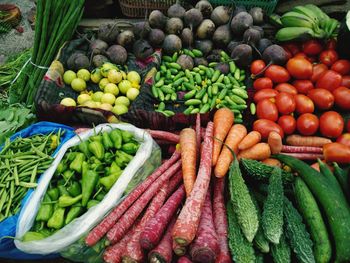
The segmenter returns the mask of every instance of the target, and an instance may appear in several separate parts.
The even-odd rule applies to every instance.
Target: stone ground
[[[0,35],[0,64],[6,60],[8,56],[10,56],[29,48],[33,45],[34,37],[34,32],[31,27],[30,23],[27,19],[29,11],[35,6],[34,0],[0,0],[0,4],[13,4],[17,5],[20,9],[22,14],[22,19],[19,25],[23,27],[24,31],[23,33],[19,33],[14,29],[8,33]]]

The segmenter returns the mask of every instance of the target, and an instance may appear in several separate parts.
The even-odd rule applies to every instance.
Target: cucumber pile
[[[242,123],[242,111],[247,108],[246,101],[248,95],[244,83],[245,77],[245,71],[240,69],[236,65],[223,50],[220,55],[222,62],[212,62],[207,65],[201,65],[184,68],[179,61],[179,56],[184,55],[190,59],[195,58],[202,58],[204,54],[199,50],[194,49],[192,50],[184,49],[179,52],[174,53],[173,56],[163,56],[160,69],[155,76],[154,83],[151,88],[153,96],[160,102],[154,106],[156,111],[162,113],[168,117],[173,116],[175,112],[168,109],[173,109],[174,105],[185,106],[183,112],[185,115],[200,113],[204,114],[216,108],[229,107],[235,114],[235,123]]]

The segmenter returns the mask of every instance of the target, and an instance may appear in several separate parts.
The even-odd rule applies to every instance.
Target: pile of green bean
[[[52,133],[45,135],[40,134],[25,138],[19,137],[11,142],[8,139],[0,153],[0,222],[9,217],[19,212],[22,200],[29,189],[37,186],[36,180],[38,175],[44,172],[51,164],[53,160],[51,156],[58,145],[60,140],[61,132],[59,131],[56,133]]]
[[[205,113],[216,108],[229,107],[235,114],[235,123],[242,122],[242,111],[247,108],[246,101],[248,95],[244,84],[245,76],[245,71],[238,68],[232,60],[223,52],[221,56],[221,62],[211,62],[208,66],[200,65],[190,70],[183,70],[180,65],[176,62],[178,54],[176,52],[173,57],[165,56],[162,57],[162,63],[159,70],[156,75],[154,85],[151,87],[153,96],[158,99],[159,104],[155,105],[156,111],[164,114],[169,117],[175,114],[173,111],[166,109],[168,104],[178,103],[188,107],[182,113],[187,114]],[[216,69],[219,63],[227,63],[230,69],[228,74],[223,74],[220,70]],[[186,92],[182,98],[178,94]]]

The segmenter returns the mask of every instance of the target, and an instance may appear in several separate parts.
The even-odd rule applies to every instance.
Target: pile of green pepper
[[[229,74],[223,74],[218,68],[219,62],[211,62],[208,66],[200,65],[190,70],[183,70],[180,65],[176,62],[179,54],[182,53],[194,57],[200,57],[203,55],[197,50],[188,50],[184,49],[179,53],[175,53],[172,57],[168,56],[163,56],[160,68],[155,77],[155,83],[151,87],[153,96],[158,99],[159,104],[155,105],[156,111],[164,114],[169,117],[176,113],[168,109],[167,101],[171,102],[169,105],[176,103],[187,106],[183,113],[187,114],[205,113],[215,108],[228,107],[235,113],[235,122],[239,123],[242,122],[242,113],[247,107],[246,102],[248,95],[244,84],[245,78],[245,72],[237,67],[230,57],[222,50],[220,63],[225,64],[229,67]],[[182,92],[186,92],[183,97],[178,95]]]
[[[139,143],[135,140],[132,133],[118,129],[115,129],[109,132],[102,132],[93,136],[68,150],[60,162],[50,183],[50,185],[43,199],[32,228],[23,238],[24,241],[43,239],[68,224],[81,215],[86,211],[100,202],[112,187],[136,153],[139,147]]]
[[[24,138],[18,137],[11,142],[7,139],[2,150],[0,152],[0,222],[9,217],[18,213],[22,200],[30,188],[35,188],[37,185],[36,181],[38,175],[46,171],[51,164],[53,160],[51,156],[60,142],[61,130],[56,133],[52,133],[45,135],[40,134]]]

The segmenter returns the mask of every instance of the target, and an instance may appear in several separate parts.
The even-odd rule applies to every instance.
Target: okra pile
[[[136,153],[139,147],[139,143],[134,138],[132,133],[118,129],[115,129],[109,132],[103,132],[93,135],[87,141],[82,141],[76,146],[69,149],[65,154],[58,166],[48,188],[47,192],[44,196],[31,231],[26,233],[23,240],[28,241],[35,239],[43,239],[68,224],[86,211],[100,202],[112,187]]]
[[[220,55],[220,62],[212,62],[207,65],[199,65],[190,69],[183,69],[181,65],[177,63],[179,55],[185,54],[191,57],[202,58],[202,53],[198,50],[182,50],[181,52],[175,53],[172,57],[163,55],[160,69],[155,76],[154,83],[151,88],[153,96],[160,102],[154,106],[156,111],[164,114],[169,117],[176,113],[170,109],[183,105],[187,108],[182,112],[185,114],[207,113],[215,108],[229,107],[235,114],[235,122],[242,122],[242,111],[247,108],[246,101],[248,95],[244,84],[245,76],[245,71],[238,68],[228,55],[223,50]]]
[[[0,222],[13,215],[17,214],[20,209],[22,200],[30,188],[35,188],[37,185],[37,176],[46,171],[51,164],[53,160],[51,156],[59,144],[62,133],[59,131],[56,133],[51,133],[47,135],[42,135],[40,134],[25,138],[18,137],[10,143],[9,137],[6,141],[3,148],[0,152]]]

